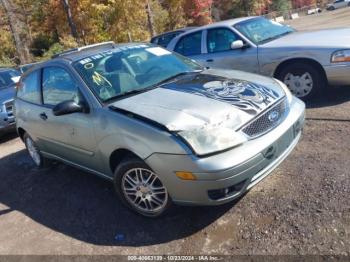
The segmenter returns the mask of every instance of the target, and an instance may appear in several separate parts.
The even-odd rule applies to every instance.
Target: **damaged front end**
[[[193,76],[188,76],[176,81],[162,85],[155,89],[113,103],[110,108],[117,111],[172,133],[184,142],[197,156],[205,156],[228,150],[241,145],[245,142],[269,131],[278,125],[283,119],[288,109],[288,98],[282,88],[270,88],[243,80],[230,79],[220,76],[209,74],[200,74]]]

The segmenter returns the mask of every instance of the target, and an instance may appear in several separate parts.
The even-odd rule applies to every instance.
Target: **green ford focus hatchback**
[[[161,215],[174,203],[184,205],[217,205],[229,202],[240,196],[268,175],[288,156],[299,140],[304,122],[304,103],[292,95],[283,83],[275,79],[238,71],[208,69],[200,66],[191,60],[151,44],[116,44],[109,42],[67,51],[44,63],[34,66],[23,75],[19,84],[15,101],[15,111],[17,130],[35,164],[40,167],[52,159],[61,161],[112,181],[120,200],[133,210],[145,216],[154,217]]]

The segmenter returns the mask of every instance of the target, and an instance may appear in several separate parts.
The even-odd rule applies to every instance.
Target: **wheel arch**
[[[133,152],[131,150],[123,148],[119,148],[119,149],[114,150],[111,154],[109,158],[109,164],[112,172],[113,174],[115,170],[122,161],[128,158],[137,158],[143,161],[143,159]]]
[[[23,128],[19,127],[17,128],[17,132],[22,141],[24,141],[24,135],[26,132]]]
[[[327,76],[325,71],[321,64],[317,61],[313,59],[309,58],[291,58],[280,63],[277,67],[273,75],[276,78],[278,78],[282,71],[285,67],[295,63],[303,63],[308,64],[313,66],[321,73],[324,80],[328,82]]]

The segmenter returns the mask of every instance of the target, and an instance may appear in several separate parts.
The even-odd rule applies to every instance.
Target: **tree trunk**
[[[79,36],[77,32],[77,28],[73,20],[71,9],[69,4],[69,0],[62,0],[63,5],[67,16],[67,18],[71,32],[71,33],[73,37],[79,45],[80,41]]]
[[[18,57],[21,64],[31,63],[31,56],[29,50],[30,42],[28,36],[28,28],[25,22],[25,20],[18,8],[15,8],[14,4],[9,0],[0,0],[5,9],[10,27],[15,44]]]
[[[154,24],[154,19],[153,19],[154,17],[153,12],[151,8],[151,6],[149,2],[149,0],[147,0],[146,9],[148,21],[148,28],[151,35],[153,38],[156,34],[156,32]]]

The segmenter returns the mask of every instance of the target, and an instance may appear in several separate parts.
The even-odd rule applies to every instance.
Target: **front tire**
[[[156,174],[141,160],[137,158],[130,158],[125,160],[116,168],[114,176],[114,184],[116,192],[119,197],[126,206],[137,213],[147,217],[158,217],[167,212],[172,204],[171,199],[166,188],[161,181],[157,174]]]
[[[321,72],[311,64],[297,62],[286,66],[281,70],[277,77],[280,80],[285,83],[292,93],[292,94],[301,99],[305,101],[310,100],[314,98],[318,95],[320,91],[326,87],[326,81],[324,77],[322,72]]]

